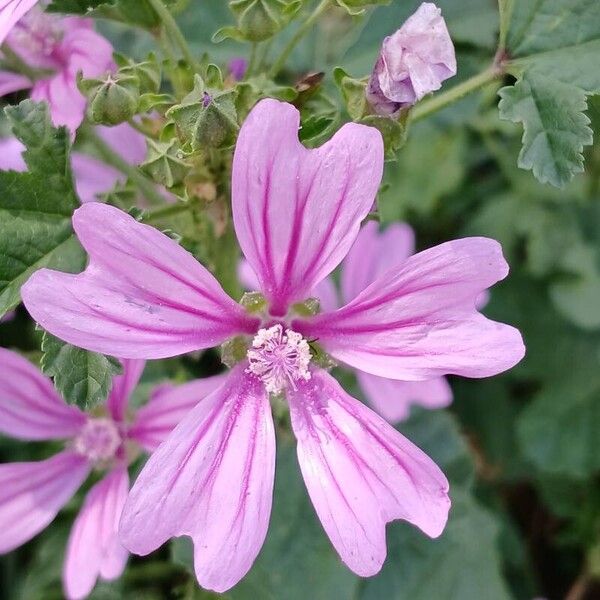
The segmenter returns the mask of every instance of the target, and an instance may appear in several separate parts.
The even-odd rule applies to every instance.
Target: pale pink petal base
[[[411,406],[416,405],[430,409],[444,408],[451,404],[453,397],[452,390],[446,379],[441,377],[425,381],[400,381],[375,376],[361,371],[357,371],[357,379],[363,391],[369,402],[378,413],[389,422],[396,423],[409,418]]]
[[[117,539],[118,525],[129,489],[129,479],[126,467],[120,466],[109,473],[90,490],[72,528],[68,543],[63,573],[63,584],[68,600],[81,600],[90,594],[99,576],[107,580],[116,579],[122,574],[129,554]]]
[[[86,421],[86,416],[77,408],[66,404],[57,394],[50,379],[46,378],[38,369],[27,360],[14,352],[0,348],[0,432],[18,439],[31,440],[43,440],[67,438],[76,434]]]
[[[296,392],[288,393],[293,429],[298,441],[297,452],[301,470],[312,502],[326,532],[344,563],[359,576],[372,576],[379,571],[386,557],[385,524],[396,519],[403,519],[418,527],[430,537],[439,537],[445,526],[450,506],[447,479],[432,460],[371,410],[345,393],[336,380],[323,371],[315,371],[310,381],[300,384]]]
[[[99,203],[88,203],[74,212],[73,225],[80,241],[90,256],[89,266],[82,274],[74,275],[43,269],[35,272],[22,289],[23,301],[33,318],[52,334],[82,348],[125,358],[162,358],[217,345],[232,335],[256,330],[257,319],[250,316],[224,292],[218,282],[196,259],[173,240],[152,227],[140,223],[119,209]]]
[[[188,412],[224,383],[227,375],[218,375],[211,377],[195,380],[178,386],[166,385],[161,386],[151,394],[148,404],[137,411],[135,420],[128,432],[129,437],[135,440],[149,452],[155,451]]]
[[[190,536],[194,542],[195,572],[201,586],[221,593],[237,583],[249,570],[265,539],[271,508],[275,458],[275,437],[269,403],[262,384],[244,371],[244,364],[233,369],[225,383],[188,413],[174,431],[150,458],[133,487],[125,507],[121,524],[121,540],[128,549],[137,554],[146,555],[174,536]]]
[[[55,517],[58,512],[70,499],[86,478],[91,468],[86,459],[70,450],[66,450],[49,459],[37,462],[10,463],[0,465],[0,554],[13,550],[29,540],[45,528]]]

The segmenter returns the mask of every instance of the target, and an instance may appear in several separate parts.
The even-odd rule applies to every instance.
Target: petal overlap
[[[225,382],[227,375],[216,375],[216,376],[199,379],[177,386],[167,385],[161,386],[153,392],[148,403],[137,411],[135,420],[128,432],[129,437],[135,440],[149,452],[155,451],[188,412]]]

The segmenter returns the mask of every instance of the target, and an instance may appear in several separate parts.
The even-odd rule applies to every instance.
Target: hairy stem
[[[194,71],[198,71],[198,66],[195,58],[189,47],[185,38],[175,20],[168,9],[163,2],[163,0],[149,0],[149,2],[160,18],[165,29],[179,47],[186,60],[193,69]]]
[[[178,202],[178,203],[160,207],[146,211],[141,217],[141,221],[145,223],[150,223],[158,221],[164,218],[185,212],[190,209],[189,203]]]
[[[430,99],[420,102],[410,111],[409,120],[413,122],[421,120],[459,100],[470,93],[480,89],[499,78],[502,74],[502,70],[495,65],[459,84],[445,92],[437,95]]]
[[[298,43],[311,28],[317,20],[331,5],[330,0],[322,0],[315,9],[305,20],[300,26],[294,35],[290,40],[274,63],[269,74],[271,77],[275,77],[281,70],[285,64],[289,56]]]

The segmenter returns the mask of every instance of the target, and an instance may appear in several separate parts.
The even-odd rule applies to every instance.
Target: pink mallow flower
[[[71,162],[75,185],[79,198],[83,203],[97,200],[98,196],[113,189],[116,184],[127,179],[124,174],[94,157],[78,151],[72,151],[71,156]],[[114,127],[96,127],[96,133],[119,155],[130,164],[140,164],[146,156],[146,146],[144,137],[128,124],[125,123]],[[22,156],[24,145],[14,137],[0,139],[0,170],[26,171],[27,167]]]
[[[377,193],[383,170],[383,142],[377,129],[358,124],[346,124],[322,147],[309,150],[298,141],[300,114],[292,105],[265,98],[254,107],[241,128],[234,155],[232,175],[233,221],[242,250],[257,276],[268,308],[253,314],[227,296],[215,278],[174,240],[111,206],[91,202],[76,210],[72,224],[90,259],[86,271],[75,275],[44,269],[36,272],[22,288],[23,301],[34,319],[54,335],[85,348],[131,358],[163,358],[220,344],[236,337],[230,347],[239,359],[222,386],[192,409],[148,461],[132,489],[121,520],[121,541],[134,553],[146,555],[174,536],[191,536],[195,546],[195,571],[200,585],[221,592],[235,585],[249,570],[265,539],[271,509],[275,462],[275,436],[269,396],[285,397],[289,407],[301,471],[320,521],[343,561],[360,576],[378,573],[386,557],[385,524],[403,518],[434,538],[444,529],[450,504],[447,479],[433,461],[369,408],[348,395],[321,366],[315,343],[341,362],[378,376],[420,381],[451,373],[474,377],[491,376],[513,366],[525,354],[521,337],[516,329],[487,319],[475,310],[475,297],[509,272],[498,242],[484,238],[469,238],[446,243],[415,255],[370,285],[349,304],[335,311],[304,317],[293,309],[340,263],[352,245]]]
[[[378,58],[366,89],[367,100],[378,114],[392,116],[402,109],[411,106],[428,94],[439,89],[443,81],[455,75],[457,70],[454,47],[440,10],[435,4],[424,2],[417,10],[394,34],[385,38]]]
[[[187,411],[221,384],[222,376],[197,380],[179,386],[161,385],[152,392],[148,403],[133,414],[127,409],[129,398],[141,375],[144,365],[143,360],[123,360],[124,372],[113,380],[113,387],[103,413],[87,414],[75,407],[65,404],[55,391],[51,381],[25,359],[13,352],[0,348],[0,432],[21,440],[66,440],[65,448],[50,458],[42,461],[0,464],[0,554],[11,551],[28,541],[44,529],[74,494],[93,470],[101,470],[105,475],[89,490],[69,536],[63,572],[65,594],[69,600],[84,598],[90,593],[98,577],[108,580],[118,578],[124,570],[128,554],[117,538],[118,523],[129,489],[128,465],[140,451],[153,452]]]
[[[49,70],[51,75],[42,75],[34,81],[22,75],[8,71],[0,72],[0,95],[31,87],[31,99],[38,101],[46,101],[50,108],[50,112],[54,126],[66,125],[73,133],[83,120],[86,106],[86,99],[78,90],[76,79],[79,71],[87,78],[97,77],[114,68],[112,56],[113,49],[109,41],[94,31],[92,20],[74,17],[62,18],[45,13],[36,6],[17,22],[8,35],[5,42],[28,66],[43,71]]]

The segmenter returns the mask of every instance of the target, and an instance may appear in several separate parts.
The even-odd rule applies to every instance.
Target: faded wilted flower
[[[380,53],[366,89],[367,100],[378,114],[392,116],[402,109],[413,105],[427,94],[439,89],[443,81],[456,74],[456,61],[454,47],[440,10],[434,3],[423,3],[413,15],[392,35],[384,39]]]

